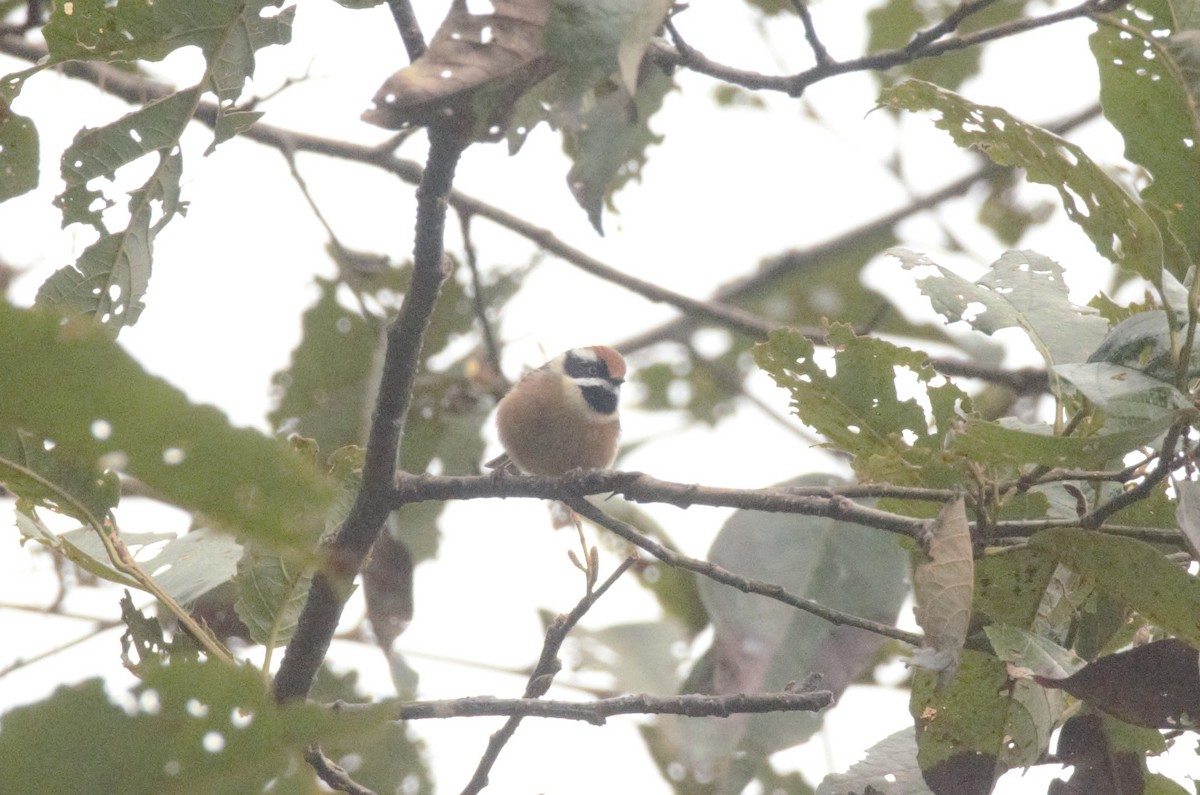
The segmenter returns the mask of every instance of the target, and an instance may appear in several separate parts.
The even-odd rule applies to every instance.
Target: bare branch
[[[940,38],[960,23],[962,18],[974,12],[973,8],[966,11],[961,7],[942,23],[918,35],[903,48],[877,53],[846,61],[822,60],[809,69],[792,75],[767,75],[718,63],[708,58],[692,46],[680,46],[680,39],[673,48],[661,42],[653,46],[652,54],[659,63],[671,67],[684,67],[731,84],[752,90],[780,91],[791,96],[800,96],[809,86],[836,75],[862,71],[883,71],[897,66],[959,50],[1108,10],[1119,4],[1112,0],[1086,0],[1077,6],[1038,17],[1026,17],[969,34],[947,39]],[[992,0],[982,3],[971,3],[970,6],[985,5]]]
[[[561,669],[558,654],[567,635],[596,602],[636,561],[638,557],[634,555],[626,558],[602,584],[587,593],[568,614],[558,616],[547,628],[539,660],[529,678],[521,703],[536,703],[548,690],[554,678]],[[488,745],[472,777],[463,790],[463,795],[477,793],[487,786],[489,773],[503,748],[515,733],[523,716],[516,712],[511,712],[508,721],[489,738]]]
[[[423,55],[426,49],[426,43],[413,9],[409,0],[387,0],[387,4],[396,24],[410,61],[415,61]]]
[[[429,500],[472,499],[492,497],[528,497],[569,501],[591,494],[615,493],[633,502],[666,503],[680,508],[701,505],[817,516],[861,524],[905,536],[924,544],[928,533],[928,521],[879,510],[855,503],[837,489],[733,489],[663,481],[641,472],[592,471],[571,472],[559,477],[527,475],[439,476],[399,474],[391,500],[394,506]],[[859,496],[867,494],[937,502],[943,491],[878,486],[850,487],[849,493]]]
[[[584,721],[594,725],[604,725],[609,717],[630,714],[671,714],[692,717],[727,717],[734,714],[791,711],[818,711],[832,705],[834,695],[827,691],[740,694],[719,696],[696,694],[661,697],[645,694],[632,694],[586,702],[522,699],[500,699],[489,696],[407,703],[398,708],[397,717],[401,720],[415,720],[472,717],[534,717]],[[347,711],[364,708],[360,704],[333,704],[332,709]]]
[[[779,585],[743,577],[715,564],[680,554],[643,535],[632,526],[608,515],[583,498],[575,497],[562,501],[579,514],[614,533],[634,545],[646,551],[667,565],[693,572],[746,593],[752,593],[768,597],[817,616],[837,625],[854,627],[915,646],[921,646],[922,636],[898,628],[829,608],[817,602],[791,593]]]
[[[448,131],[431,128],[429,162],[417,191],[417,218],[412,281],[396,318],[387,331],[384,363],[367,445],[360,490],[342,526],[324,549],[326,566],[314,576],[310,591],[275,680],[275,698],[281,702],[305,697],[331,641],[351,585],[393,505],[391,487],[395,476],[397,455],[411,401],[424,335],[447,271],[442,247],[447,203],[454,173],[465,143]]]
[[[318,746],[311,746],[304,754],[305,759],[312,767],[322,781],[335,791],[344,792],[353,795],[377,795],[374,791],[355,782],[345,769],[328,758]]]
[[[833,60],[818,35],[810,12],[807,5],[807,0],[792,0],[792,4],[801,20],[804,27],[806,39],[812,49],[817,65],[829,65]]]

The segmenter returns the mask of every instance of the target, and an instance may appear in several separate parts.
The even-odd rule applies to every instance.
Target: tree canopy
[[[540,778],[498,766],[532,722],[614,726],[631,714],[652,781],[620,776],[613,750],[553,748],[545,765],[569,765],[580,783],[688,793],[992,793],[1012,770],[1069,768],[1050,793],[1186,793],[1158,764],[1189,741],[1200,703],[1200,521],[1194,459],[1200,374],[1200,119],[1197,78],[1200,7],[1188,0],[778,2],[755,0],[718,9],[650,0],[457,0],[417,12],[407,0],[349,0],[307,8],[281,0],[0,2],[0,494],[15,511],[9,549],[56,563],[32,579],[54,583],[54,599],[0,603],[0,611],[74,620],[81,636],[44,651],[11,631],[0,679],[33,673],[92,635],[135,679],[117,695],[99,663],[45,697],[3,705],[0,768],[12,792],[419,792],[541,789]],[[629,359],[625,450],[615,469],[546,476],[486,472],[493,406],[517,378],[515,354],[530,336],[568,345],[610,343]],[[848,769],[816,777],[780,754],[815,737],[844,696],[899,658],[909,720]],[[171,377],[201,369],[192,350],[228,344],[208,381],[269,396],[270,408],[247,428]],[[478,649],[446,697],[411,639],[421,618]],[[548,499],[561,534],[546,539],[559,564],[534,566],[508,509]],[[1014,76],[1013,53],[1040,64],[1019,91],[1052,93],[1050,119],[986,99]],[[425,725],[504,717],[482,746],[428,752]],[[489,594],[545,584],[544,609],[490,626]],[[280,53],[345,58],[325,93],[318,74],[281,78]],[[253,356],[280,316],[299,327],[288,358],[274,370]],[[371,645],[383,653],[388,690],[345,668]],[[759,420],[689,461],[691,440],[750,417]],[[1055,56],[1071,51],[1098,77],[1081,92]],[[702,507],[726,511],[706,550],[693,541]],[[477,526],[502,539],[463,542],[478,569],[445,552]],[[876,164],[874,183],[831,163],[839,153]],[[541,648],[491,638],[536,621]],[[170,531],[146,506],[169,506],[187,527]],[[837,102],[858,122],[853,132],[829,116]],[[629,461],[679,463],[635,472]]]

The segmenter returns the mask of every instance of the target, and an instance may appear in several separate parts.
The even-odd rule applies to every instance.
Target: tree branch
[[[426,49],[426,43],[413,9],[409,0],[387,0],[387,4],[395,22],[411,63],[423,55]]]
[[[407,703],[400,707],[397,713],[398,720],[417,720],[470,717],[535,717],[583,721],[597,726],[604,725],[609,717],[630,714],[671,714],[692,717],[727,717],[734,714],[791,711],[819,711],[833,704],[833,694],[827,691],[740,694],[721,696],[695,694],[661,697],[645,694],[632,694],[586,702],[522,699],[500,699],[489,696]],[[331,706],[334,710],[353,711],[366,705],[337,703]]]
[[[352,795],[377,795],[374,791],[355,782],[345,769],[328,758],[318,746],[311,746],[304,754],[305,759],[313,768],[319,778],[333,790],[348,793]]]
[[[902,220],[962,194],[979,181],[996,176],[1003,168],[989,163],[969,175],[876,220],[808,249],[790,251],[765,260],[755,273],[720,288],[709,300],[693,299],[629,275],[569,245],[549,231],[472,196],[452,190],[448,202],[461,213],[485,218],[523,237],[548,252],[597,277],[619,285],[651,301],[674,306],[683,316],[613,346],[627,354],[668,339],[681,339],[701,324],[710,323],[760,340],[778,324],[733,305],[748,294],[828,259],[840,250],[864,238],[880,234]],[[393,156],[390,145],[374,148],[257,123],[242,136],[284,151],[304,151],[374,166],[415,185],[424,178],[420,164]],[[172,93],[172,87],[104,64],[71,61],[58,67],[70,76],[79,78],[129,102],[141,104]],[[1020,395],[1042,392],[1045,375],[1036,370],[1007,371],[952,359],[931,358],[930,365],[947,375],[958,374],[1008,386]],[[12,35],[0,37],[0,51],[32,62],[46,56],[46,48]],[[214,103],[200,103],[196,118],[211,128],[216,124],[217,109]],[[1051,129],[1059,133],[1098,114],[1096,106]],[[815,342],[824,338],[818,329],[800,329]]]
[[[447,271],[443,248],[445,218],[454,172],[466,143],[447,130],[431,128],[428,164],[417,192],[417,217],[412,280],[396,318],[387,331],[383,369],[367,444],[360,490],[343,524],[331,541],[324,545],[325,565],[316,575],[275,680],[275,695],[278,702],[304,698],[327,651],[355,577],[393,506],[391,488],[423,343],[423,337]]]
[[[652,55],[660,64],[670,67],[682,67],[746,89],[778,91],[797,97],[813,84],[837,75],[861,71],[882,71],[919,60],[936,56],[1044,27],[1110,10],[1121,4],[1115,0],[1086,0],[1077,6],[1038,17],[1023,18],[983,30],[949,39],[940,39],[978,6],[988,3],[965,3],[944,22],[916,36],[905,47],[843,61],[818,59],[816,66],[792,75],[767,75],[718,63],[706,57],[698,50],[677,39],[674,48],[662,43],[652,45]]]
[[[529,497],[569,502],[587,495],[613,493],[637,503],[664,503],[683,508],[698,505],[820,516],[864,525],[909,537],[922,544],[927,542],[929,521],[883,511],[853,502],[848,496],[888,496],[932,502],[944,501],[945,491],[885,486],[848,487],[845,491],[827,488],[735,489],[662,481],[644,473],[590,470],[578,471],[561,476],[511,475],[463,476],[434,476],[399,473],[390,501],[396,507],[414,502],[505,497]]]
[[[554,678],[561,669],[558,653],[569,632],[597,601],[636,561],[638,557],[634,555],[626,558],[603,583],[586,594],[568,614],[558,616],[547,628],[539,660],[529,678],[523,697],[519,702],[534,703],[547,692]],[[463,790],[463,795],[477,793],[487,786],[490,771],[503,748],[514,734],[524,716],[517,712],[509,712],[509,720],[489,738],[488,745],[472,777]]]
[[[608,515],[580,496],[562,500],[571,509],[654,556],[667,565],[693,572],[746,593],[753,593],[771,598],[824,619],[836,625],[856,627],[882,636],[892,638],[914,646],[921,646],[922,636],[885,624],[856,616],[827,607],[817,602],[791,593],[779,585],[743,577],[715,564],[680,554],[643,535],[632,526]]]

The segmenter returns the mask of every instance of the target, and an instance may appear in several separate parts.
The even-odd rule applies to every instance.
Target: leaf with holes
[[[886,253],[899,259],[906,269],[936,268],[937,274],[919,276],[917,282],[922,292],[929,297],[935,309],[951,322],[963,320],[979,331],[990,335],[1004,328],[1019,328],[1025,331],[1048,365],[1085,361],[1100,343],[1108,329],[1108,323],[1093,309],[1072,304],[1069,299],[1063,269],[1058,263],[1034,251],[1008,251],[992,264],[988,273],[972,283],[932,261],[925,255],[894,247]]]
[[[1178,18],[1169,0],[1142,0],[1118,6],[1111,14],[1098,17],[1098,27],[1088,40],[1099,69],[1101,102],[1105,116],[1125,138],[1125,158],[1146,168],[1153,180],[1142,191],[1142,197],[1163,212],[1168,228],[1178,239],[1193,262],[1200,260],[1200,124],[1195,104],[1200,92],[1197,78],[1200,70],[1200,31],[1186,29],[1195,26],[1195,20]],[[1171,271],[1183,278],[1188,262],[1168,262]]]
[[[911,111],[934,111],[940,114],[935,125],[949,132],[958,146],[977,148],[998,164],[1022,167],[1031,181],[1052,186],[1058,191],[1068,217],[1082,228],[1101,254],[1116,264],[1157,283],[1162,269],[1163,244],[1153,220],[1103,169],[1089,158],[1081,148],[1043,129],[1019,120],[1000,108],[975,104],[952,92],[921,81],[911,80],[882,92],[881,103]]]
[[[874,338],[856,337],[848,327],[835,324],[828,333],[828,343],[835,351],[833,376],[815,359],[815,345],[796,329],[775,330],[754,351],[756,363],[791,394],[791,407],[799,418],[829,439],[830,445],[855,455],[854,466],[863,478],[888,476],[897,482],[930,482],[939,476],[939,455],[946,435],[969,408],[969,398],[953,384],[930,386],[935,373],[927,364],[927,354]],[[917,399],[901,399],[897,393],[897,374],[904,370],[914,375],[933,407],[932,423]]]
[[[1054,529],[1038,533],[1030,539],[1030,545],[1095,582],[1097,588],[1132,608],[1169,632],[1193,644],[1200,644],[1200,581],[1168,560],[1152,545],[1137,540],[1072,529]]]
[[[115,335],[121,328],[135,323],[144,307],[143,298],[149,284],[154,236],[179,209],[179,182],[182,172],[182,158],[177,151],[171,154],[161,153],[159,164],[146,184],[130,195],[130,216],[127,228],[117,233],[102,232],[101,237],[87,248],[75,263],[55,271],[39,288],[35,301],[36,306],[71,316],[82,315],[92,317]],[[159,220],[151,224],[157,212],[162,214]],[[99,213],[95,212],[95,221],[99,223]]]
[[[53,440],[56,450],[76,461],[103,463],[103,467],[131,474],[150,486],[163,500],[203,513],[216,522],[273,545],[312,538],[332,495],[330,483],[297,455],[259,432],[232,427],[225,416],[212,407],[191,404],[179,390],[146,372],[95,324],[79,320],[63,323],[52,315],[0,305],[0,372],[0,428],[20,427],[37,438]]]

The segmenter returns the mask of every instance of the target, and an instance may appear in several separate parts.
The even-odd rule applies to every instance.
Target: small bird
[[[527,375],[500,401],[497,416],[498,433],[506,454],[486,463],[490,468],[505,469],[511,463],[526,474],[559,475],[576,468],[599,469],[610,467],[615,458],[620,430],[618,411],[619,389],[626,373],[625,361],[617,351],[607,346],[589,346],[566,351]]]

